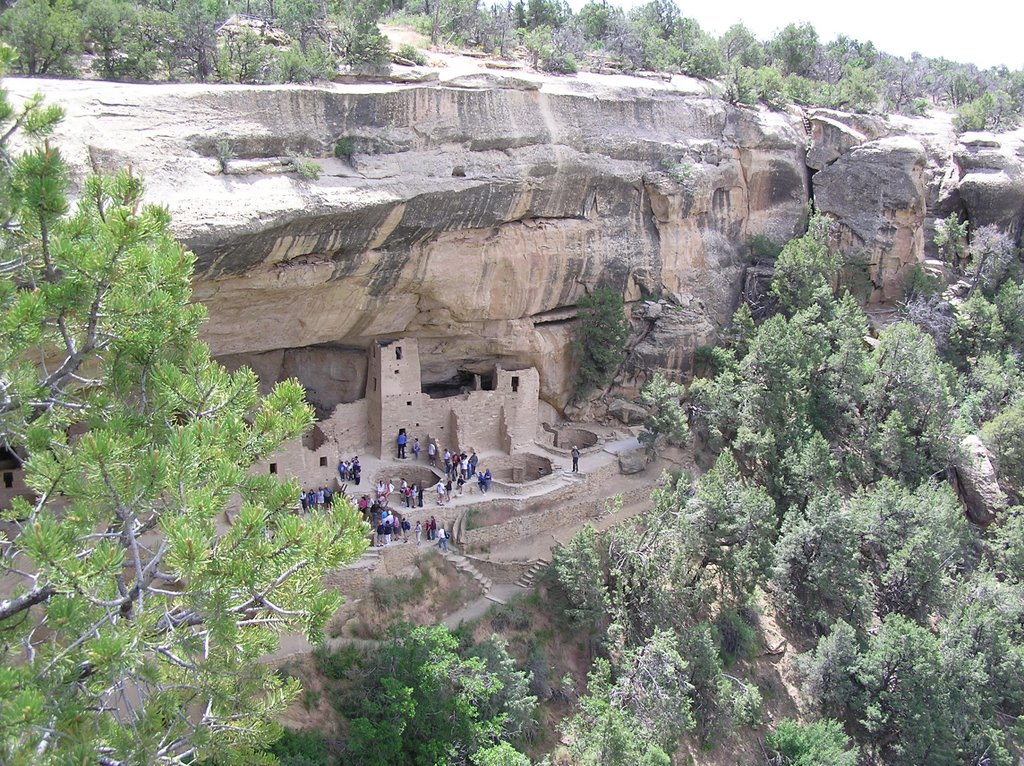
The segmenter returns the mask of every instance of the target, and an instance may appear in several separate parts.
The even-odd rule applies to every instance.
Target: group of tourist
[[[427,456],[428,464],[432,467],[437,467],[438,455],[442,456],[445,477],[455,480],[460,476],[464,481],[468,481],[476,474],[479,460],[474,449],[469,455],[465,452],[455,453],[447,448],[441,451],[435,440],[430,440],[427,445]],[[406,438],[403,428],[398,435],[398,449],[400,458],[405,456],[404,444],[401,440]],[[412,444],[412,451],[414,459],[418,459],[421,449],[418,438]]]
[[[350,482],[357,486],[361,483],[361,466],[357,455],[350,461],[340,460],[338,466],[339,481],[342,484]]]
[[[461,478],[464,482],[470,480],[476,474],[479,460],[474,449],[469,456],[464,452],[457,454],[452,453],[450,449],[445,449],[443,455],[443,462],[445,475],[454,480]]]
[[[315,489],[305,490],[301,491],[299,497],[300,504],[303,512],[315,510],[331,510],[333,507],[333,499],[334,491],[329,487],[321,487]]]
[[[460,473],[456,474],[457,478],[453,481],[451,474],[446,475],[446,478],[439,479],[434,487],[437,497],[437,503],[440,507],[453,500],[453,491],[457,491],[458,496],[462,496],[465,486],[469,481]],[[479,488],[481,493],[485,494],[490,490],[493,479],[490,468],[476,475]]]
[[[396,541],[400,535],[403,542],[407,543],[411,527],[409,520],[384,507],[376,518],[376,526],[371,520],[371,528],[376,530],[375,547],[384,547]],[[416,533],[418,544],[422,529],[421,524],[417,522]]]
[[[396,455],[398,459],[407,459],[407,446],[412,453],[413,459],[418,460],[422,449],[418,438],[414,438],[410,448],[408,443],[409,439],[405,428],[401,428],[396,439]],[[431,446],[436,456],[436,445],[431,441]]]
[[[431,516],[427,522],[416,520],[414,527],[407,516],[371,500],[368,495],[361,495],[357,505],[364,519],[371,527],[374,547],[382,548],[400,540],[404,543],[409,543],[411,533],[416,544],[420,545],[424,536],[430,542],[437,542],[442,551],[447,552],[449,535],[446,529],[439,525],[435,517]]]
[[[424,488],[415,484],[410,484],[402,477],[400,485],[397,489],[391,480],[380,479],[377,483],[375,490],[377,502],[383,506],[389,506],[391,497],[397,491],[400,503],[408,508],[423,507]]]
[[[416,522],[414,528],[407,518],[391,508],[391,498],[397,493],[400,505],[408,509],[423,508],[427,485],[410,483],[403,477],[397,487],[391,479],[378,479],[371,495],[363,494],[356,504],[373,531],[374,546],[382,547],[400,539],[407,543],[411,532],[418,545],[424,533],[431,542],[436,541],[445,552],[448,548],[448,534],[432,516],[429,522]],[[467,483],[475,478],[481,493],[485,494],[490,491],[493,478],[490,469],[479,471],[479,459],[475,451],[454,453],[451,449],[440,450],[435,440],[430,440],[427,445],[427,456],[430,467],[436,467],[439,457],[443,464],[444,476],[434,486],[438,506],[451,502],[456,493],[461,496]],[[332,509],[335,491],[327,486],[300,492],[300,502],[303,512],[318,509]],[[362,469],[358,455],[349,460],[341,459],[337,465],[339,484],[343,493],[348,483],[360,485]],[[411,446],[405,429],[401,429],[396,441],[398,459],[405,459],[407,446],[417,461],[422,450],[418,437],[413,439]]]
[[[441,450],[434,439],[427,441],[426,449],[428,464],[433,468],[437,467],[440,458],[445,475],[434,486],[438,505],[442,506],[451,501],[456,491],[461,496],[467,483],[476,478],[482,494],[490,491],[493,478],[489,469],[483,472],[479,472],[479,458],[475,450],[456,452],[448,448]],[[407,449],[412,453],[413,459],[418,460],[422,450],[419,439],[414,437],[410,448],[409,442],[410,438],[405,428],[401,428],[396,438],[396,454],[398,459],[407,459]],[[399,492],[407,507],[423,507],[424,486],[407,485],[403,478]],[[377,496],[383,505],[388,505],[390,497],[396,490],[391,482],[380,481],[377,487]]]

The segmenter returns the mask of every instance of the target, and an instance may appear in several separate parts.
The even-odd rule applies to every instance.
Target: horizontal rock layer
[[[924,259],[934,219],[955,210],[1020,231],[1022,200],[1020,136],[974,137],[957,144],[947,121],[863,118],[823,110],[804,116],[730,107],[694,81],[651,82],[627,77],[444,76],[435,81],[310,87],[143,85],[7,79],[6,85],[17,100],[39,89],[68,112],[56,138],[79,180],[90,170],[110,171],[128,164],[145,175],[149,198],[170,208],[178,236],[198,255],[195,296],[209,307],[206,341],[228,364],[252,363],[266,380],[297,373],[323,408],[361,396],[367,373],[358,350],[376,337],[419,337],[425,382],[442,381],[497,361],[538,367],[543,398],[559,409],[570,397],[568,348],[577,299],[600,284],[619,288],[630,302],[664,295],[687,309],[648,323],[638,352],[645,362],[687,372],[695,346],[711,341],[735,308],[748,261],[747,240],[758,234],[780,243],[800,232],[812,193],[819,208],[839,219],[845,247],[868,265],[875,299],[894,299],[910,267]],[[304,180],[290,170],[293,157],[311,157],[323,167],[318,180]],[[223,173],[217,145],[231,150]]]

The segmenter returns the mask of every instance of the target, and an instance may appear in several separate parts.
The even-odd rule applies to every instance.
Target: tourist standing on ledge
[[[441,526],[438,530],[437,534],[440,548],[442,552],[447,553],[448,551],[448,534],[445,527]]]
[[[429,465],[433,468],[436,464],[437,450],[437,445],[435,441],[431,440],[428,444],[427,448]]]
[[[400,428],[396,441],[397,445],[397,459],[406,459],[406,451],[407,437],[405,428]]]
[[[578,464],[579,466],[580,451],[576,445],[574,445],[571,450],[572,464],[572,472],[578,472],[579,469]]]
[[[413,459],[418,461],[418,458],[421,451],[421,447],[418,438],[415,438],[411,449],[413,455]]]

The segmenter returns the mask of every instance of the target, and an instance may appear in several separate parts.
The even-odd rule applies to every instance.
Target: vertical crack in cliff
[[[658,286],[664,286],[663,275],[663,268],[664,262],[661,252],[662,245],[661,240],[661,232],[657,222],[648,188],[646,182],[642,181],[636,191],[640,196],[638,208],[640,212],[641,222],[651,241],[658,256],[655,262],[657,271],[656,276]]]

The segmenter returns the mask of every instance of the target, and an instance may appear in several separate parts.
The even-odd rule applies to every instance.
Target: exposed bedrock
[[[1024,133],[1019,131],[1009,134],[965,133],[956,149],[954,159],[960,170],[959,195],[970,219],[975,226],[995,225],[1014,234],[1019,242],[1024,211]]]
[[[848,255],[856,248],[874,250],[873,266],[890,285],[883,285],[874,297],[888,299],[898,293],[900,276],[917,256],[906,249],[916,247],[916,236],[905,227],[916,228],[917,209],[923,206],[921,229],[925,256],[936,257],[933,241],[935,222],[953,213],[967,219],[973,229],[993,224],[1010,233],[1020,242],[1024,213],[1024,129],[1000,134],[977,132],[955,135],[949,115],[919,118],[852,115],[824,109],[810,111],[811,139],[807,160],[812,172],[837,166],[842,174],[824,173],[811,176],[815,202],[821,210],[823,185],[833,184],[825,190],[826,200],[837,191],[848,199],[829,211],[857,235],[846,244]],[[891,225],[877,219],[880,209]],[[836,184],[850,183],[852,188],[840,190]],[[870,236],[871,216],[877,236]],[[846,218],[859,218],[859,227],[855,222]],[[890,241],[898,245],[893,252]]]
[[[552,78],[529,74],[447,77],[442,69],[437,82],[336,85],[321,88],[117,84],[6,79],[15,99],[40,90],[68,112],[56,138],[79,181],[88,170],[110,171],[129,164],[146,177],[149,198],[169,207],[177,234],[198,255],[195,294],[210,310],[204,338],[228,364],[250,363],[266,380],[297,374],[321,409],[362,396],[367,374],[361,352],[374,337],[418,337],[425,383],[443,383],[494,364],[532,365],[541,372],[541,397],[560,409],[571,395],[568,350],[578,298],[601,284],[613,285],[635,306],[653,297],[680,308],[645,324],[633,369],[659,365],[685,376],[696,346],[711,341],[729,319],[743,284],[749,237],[762,234],[780,244],[801,231],[809,198],[839,220],[847,250],[866,259],[877,299],[897,298],[908,269],[926,256],[933,219],[963,209],[975,220],[1018,227],[1022,213],[1020,137],[970,138],[958,145],[947,121],[867,118],[822,111],[809,113],[810,136],[802,114],[730,107],[692,80],[649,81],[626,77]],[[310,157],[323,167],[318,180],[304,180],[291,170],[294,157]]]
[[[871,285],[870,299],[876,301],[899,299],[910,269],[924,260],[924,222],[926,214],[926,193],[924,175],[926,156],[921,142],[909,137],[888,137],[867,142],[850,150],[814,176],[815,203],[818,210],[839,219],[841,245],[849,257],[860,262],[867,271]]]

